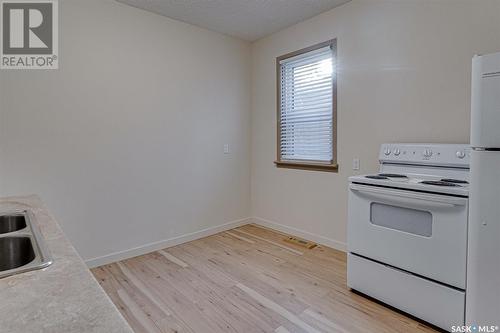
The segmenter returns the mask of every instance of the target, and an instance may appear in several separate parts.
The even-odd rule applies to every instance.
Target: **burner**
[[[388,179],[388,177],[379,175],[367,175],[369,176],[365,176],[365,178],[374,179]]]
[[[395,178],[409,178],[405,175],[401,174],[382,173],[378,175],[382,177]]]
[[[421,181],[420,184],[432,185],[439,186],[454,187],[461,186],[459,185],[454,183],[443,181]]]
[[[452,179],[441,179],[441,181],[450,183],[461,184],[469,184],[469,182],[464,180]]]

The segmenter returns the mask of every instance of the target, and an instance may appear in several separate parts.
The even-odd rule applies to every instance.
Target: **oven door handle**
[[[387,189],[378,187],[355,184],[350,184],[349,188],[353,191],[364,193],[376,198],[381,198],[391,202],[402,202],[408,204],[415,204],[415,200],[425,203],[426,206],[441,207],[446,207],[465,206],[467,202],[466,198],[457,197],[414,192],[391,189]]]

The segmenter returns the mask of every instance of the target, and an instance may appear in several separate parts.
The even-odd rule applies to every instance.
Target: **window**
[[[277,58],[278,124],[278,146],[276,166],[280,167],[332,171],[337,171],[336,148],[336,39],[304,49]]]

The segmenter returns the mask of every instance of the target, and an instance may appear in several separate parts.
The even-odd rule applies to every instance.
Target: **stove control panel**
[[[466,144],[399,144],[395,143],[393,144],[383,144],[380,150],[379,159],[381,163],[409,164],[418,165],[428,165],[445,166],[465,168],[469,167],[471,147]]]

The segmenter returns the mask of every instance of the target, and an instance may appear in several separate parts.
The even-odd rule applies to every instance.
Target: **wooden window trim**
[[[338,164],[320,163],[307,162],[289,161],[274,161],[276,167],[281,168],[297,169],[306,170],[318,171],[337,172],[338,170]]]
[[[281,157],[281,103],[281,70],[280,61],[292,57],[322,48],[327,46],[331,46],[333,59],[337,64],[337,38],[317,44],[280,56],[276,58],[276,76],[277,82],[276,86],[277,106],[277,160],[274,162],[277,167],[282,168],[301,169],[308,170],[338,172],[337,153],[337,72],[336,70],[337,66],[335,66],[335,74],[332,80],[332,122],[333,120],[332,137],[333,141],[332,148],[332,159],[331,163],[317,163],[308,161],[282,160]]]

